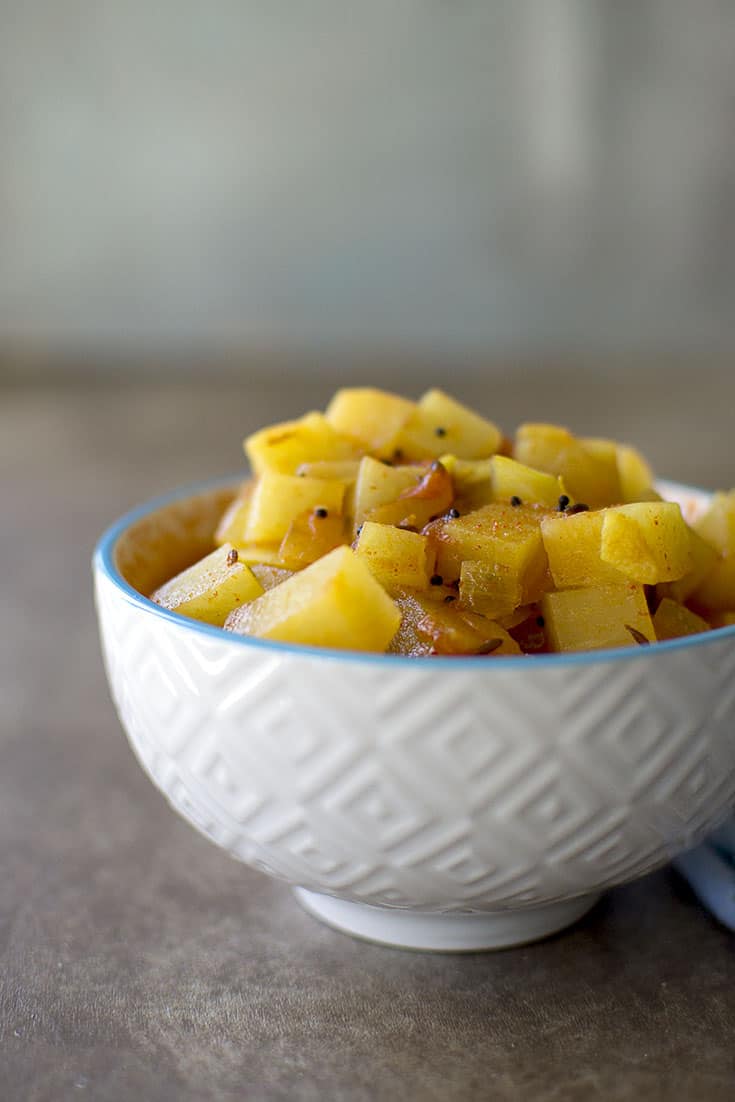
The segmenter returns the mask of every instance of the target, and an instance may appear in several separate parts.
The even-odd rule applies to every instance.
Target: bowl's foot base
[[[466,914],[422,912],[375,906],[343,900],[295,887],[295,895],[305,909],[331,926],[360,938],[387,945],[416,950],[460,952],[500,949],[531,942],[549,936],[579,920],[599,899],[598,893],[535,908]]]

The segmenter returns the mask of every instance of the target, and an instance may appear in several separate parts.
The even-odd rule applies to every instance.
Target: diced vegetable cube
[[[431,389],[424,394],[396,439],[395,444],[405,458],[411,460],[437,458],[445,452],[449,452],[460,458],[469,459],[485,458],[497,452],[502,442],[502,433],[498,427],[438,389]]]
[[[690,567],[682,577],[674,581],[660,584],[657,589],[658,597],[667,597],[679,603],[684,603],[697,589],[701,585],[720,559],[719,553],[693,529],[689,527],[688,531],[689,539]]]
[[[661,499],[653,488],[654,478],[652,469],[639,451],[630,445],[617,444],[617,465],[623,503]]]
[[[727,493],[719,492],[715,494],[706,512],[694,523],[694,527],[700,536],[716,550],[727,555],[735,553],[735,489]]]
[[[704,580],[691,595],[690,600],[696,607],[708,611],[724,611],[735,608],[735,553],[720,557],[707,574]]]
[[[489,460],[493,501],[508,503],[514,496],[526,504],[538,504],[553,509],[557,508],[560,497],[566,493],[564,482],[560,476],[536,470],[508,457],[496,455]]]
[[[292,475],[302,463],[319,460],[341,460],[358,458],[361,450],[354,441],[338,433],[320,412],[310,412],[300,419],[271,426],[254,433],[244,441],[244,447],[254,474],[259,475],[269,470]]]
[[[246,542],[280,542],[294,519],[307,510],[325,509],[329,512],[341,513],[345,490],[344,483],[334,480],[326,480],[288,475],[268,471],[259,478],[251,499],[245,534]]]
[[[455,494],[455,504],[460,512],[468,512],[494,501],[492,485],[492,467],[493,457],[481,460],[464,460],[450,454],[443,454],[439,461],[452,478]]]
[[[554,425],[527,423],[518,428],[514,448],[514,459],[531,467],[561,476],[569,494],[574,500],[586,504],[593,509],[620,502],[621,490],[617,467],[617,459],[612,442],[589,439],[583,443],[566,429]]]
[[[513,449],[513,457],[518,461],[530,467],[553,474],[560,474],[566,463],[570,449],[581,454],[581,445],[570,431],[560,426],[543,423],[523,423],[517,428]]]
[[[247,494],[239,496],[233,501],[222,517],[215,533],[215,542],[219,545],[230,543],[238,547],[245,541],[245,533],[249,511],[250,500],[254,486],[251,481]]]
[[[446,470],[438,461],[434,461],[428,468],[422,468],[423,473],[420,478],[405,489],[396,500],[376,506],[365,514],[365,519],[384,524],[389,524],[405,528],[421,529],[430,521],[445,513],[452,504],[454,494],[452,479]]]
[[[600,551],[601,559],[633,580],[645,584],[673,581],[684,576],[691,567],[690,541],[689,530],[682,516],[679,505],[671,502],[640,502],[607,509],[603,511]]]
[[[310,509],[294,518],[280,544],[279,557],[285,568],[292,570],[297,570],[315,561],[336,547],[347,542],[346,535],[346,520],[342,515],[322,509]]]
[[[231,544],[224,544],[164,584],[151,595],[151,600],[163,607],[189,617],[219,626],[223,625],[228,615],[236,608],[258,597],[264,590],[247,565],[240,562],[237,550]]]
[[[426,474],[426,467],[418,465],[410,465],[393,467],[369,457],[365,457],[361,462],[355,487],[354,502],[354,520],[356,529],[378,507],[397,501],[404,492],[415,489]]]
[[[628,580],[623,573],[601,559],[601,538],[604,513],[600,511],[589,511],[570,515],[557,513],[543,518],[541,522],[541,530],[550,570],[555,586],[559,589],[574,588],[583,586],[622,585]]]
[[[361,460],[357,477],[355,499],[355,516],[358,521],[368,512],[377,506],[396,499],[406,489],[415,485],[423,475],[425,467],[418,465],[409,465],[394,467],[368,456]]]
[[[389,525],[364,521],[355,550],[357,554],[366,564],[377,579],[392,594],[402,588],[424,588],[429,586],[434,564],[434,556],[426,536]]]
[[[548,640],[552,650],[560,652],[586,650],[635,645],[643,640],[650,642],[656,638],[643,587],[632,583],[622,585],[606,585],[546,593],[540,602]]]
[[[698,607],[708,611],[722,612],[735,607],[735,491],[715,493],[706,512],[695,522],[694,527],[699,536],[715,551],[716,558],[706,571],[704,578],[689,595],[693,603]]]
[[[534,600],[544,588],[547,566],[539,522],[541,514],[535,509],[494,503],[455,519],[443,519],[433,523],[429,533],[436,549],[438,575],[451,582],[460,578],[462,563],[466,561],[482,562],[494,569],[497,565],[507,569],[511,577],[515,577],[520,585],[524,604]]]
[[[586,456],[594,461],[597,495],[599,503],[598,507],[611,504],[616,504],[622,501],[622,489],[620,480],[618,448],[616,442],[601,438],[582,437],[578,440]],[[590,503],[588,498],[582,498],[586,503]]]
[[[658,641],[691,635],[709,630],[709,623],[684,606],[668,598],[663,598],[660,603],[653,617],[653,625]]]
[[[360,466],[360,460],[337,460],[333,461],[313,462],[301,464],[297,471],[297,475],[309,477],[343,482],[346,487],[342,510],[345,516],[354,517],[354,508],[355,486]]]
[[[341,434],[354,438],[367,450],[374,454],[391,458],[395,439],[416,408],[414,402],[382,390],[371,388],[345,388],[337,391],[326,410],[326,418],[333,428]]]
[[[501,618],[510,614],[523,603],[523,589],[520,576],[513,568],[501,564],[466,560],[461,563],[459,594],[462,605],[477,613],[493,618]]]
[[[401,615],[397,607],[361,559],[349,547],[338,547],[319,560],[268,591],[251,604],[235,611],[228,619],[225,626],[236,633],[292,643],[370,651],[384,651],[399,628]]]

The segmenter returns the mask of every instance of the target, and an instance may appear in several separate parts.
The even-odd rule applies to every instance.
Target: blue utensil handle
[[[701,902],[717,919],[731,930],[735,930],[735,820],[731,819],[704,843],[695,849],[679,856],[673,862],[675,868],[687,881]]]

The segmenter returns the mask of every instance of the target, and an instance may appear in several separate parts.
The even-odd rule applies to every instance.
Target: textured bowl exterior
[[[141,764],[175,809],[214,842],[247,864],[312,891],[369,904],[445,912],[491,911],[541,905],[595,892],[645,873],[697,842],[725,817],[735,798],[735,633],[728,630],[697,639],[613,653],[541,659],[407,659],[324,653],[238,638],[164,612],[127,588],[98,554],[95,561],[96,596],[107,672],[120,718]]]

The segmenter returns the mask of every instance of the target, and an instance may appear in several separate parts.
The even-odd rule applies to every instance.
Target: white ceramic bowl
[[[235,858],[292,884],[305,907],[334,926],[385,943],[428,949],[480,949],[526,942],[556,931],[582,915],[606,888],[653,870],[702,838],[725,817],[735,798],[735,627],[664,644],[582,654],[513,658],[408,658],[303,648],[240,637],[167,612],[142,596],[190,558],[198,540],[202,551],[230,491],[220,487],[191,488],[141,507],[117,522],[100,541],[94,559],[97,604],[109,683],[123,725],[143,767],[177,811]],[[693,505],[696,492],[672,489]]]

